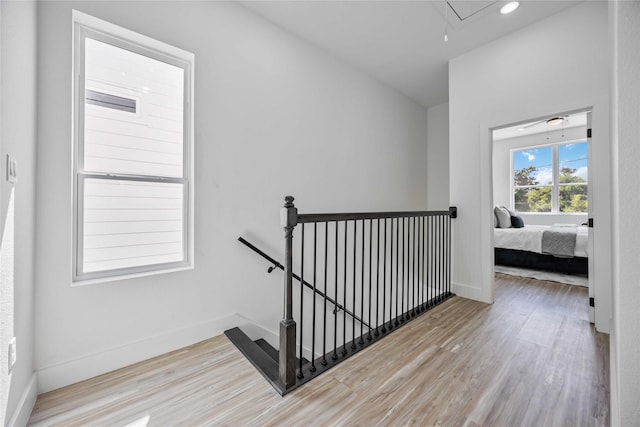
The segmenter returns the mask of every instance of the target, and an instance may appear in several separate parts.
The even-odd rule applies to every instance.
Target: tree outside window
[[[577,143],[570,143],[516,150],[512,151],[513,169],[513,196],[515,210],[523,212],[587,213],[588,209],[587,193],[588,189],[587,165],[588,159],[588,147],[586,142],[582,141]]]

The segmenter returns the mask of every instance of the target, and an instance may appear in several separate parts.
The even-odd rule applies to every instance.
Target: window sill
[[[163,274],[165,274],[195,269],[192,263],[191,265],[157,270],[113,276],[89,279],[79,279],[71,282],[71,287],[79,287],[88,285],[92,285],[110,282],[133,279],[138,278]]]

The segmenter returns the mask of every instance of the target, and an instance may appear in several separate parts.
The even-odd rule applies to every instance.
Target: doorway
[[[495,271],[503,273],[559,282],[589,288],[589,300],[586,304],[592,304],[594,293],[593,229],[588,226],[592,224],[592,177],[589,173],[591,154],[591,110],[552,115],[515,124],[494,128],[491,133],[492,141],[492,176],[493,186]],[[595,323],[595,313],[592,305],[588,310],[590,323]]]

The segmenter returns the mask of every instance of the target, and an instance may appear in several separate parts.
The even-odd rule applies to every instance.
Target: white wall
[[[509,207],[513,210],[511,187],[511,150],[585,138],[587,129],[583,126],[548,132],[498,140],[493,140],[493,169],[492,173],[493,185],[493,199],[495,204]],[[551,225],[559,223],[566,224],[581,224],[587,221],[588,214],[548,213],[520,213],[525,224],[546,225]]]
[[[610,2],[613,67],[612,100],[613,185],[614,195],[613,212],[614,234],[614,300],[613,304],[614,322],[611,335],[611,377],[612,415],[611,424],[615,426],[625,426],[640,425],[640,394],[637,389],[640,382],[640,310],[640,266],[638,262],[640,258],[640,226],[637,214],[640,209],[640,176],[637,171],[640,160],[640,121],[638,117],[640,110],[640,82],[637,77],[640,72],[640,52],[637,45],[640,38],[640,1]]]
[[[427,182],[428,210],[448,210],[449,204],[449,103],[443,103],[428,109],[428,147],[427,162],[424,166],[427,170],[428,177]]]
[[[277,258],[283,258],[283,232],[279,225],[279,210],[287,193],[295,196],[300,212],[426,209],[427,110],[268,23],[237,4],[218,2],[86,2],[42,2],[39,6],[39,49],[38,198],[36,354],[40,391],[45,391],[212,336],[233,325],[233,313],[239,312],[268,329],[276,330],[282,311],[282,276],[279,271],[267,276],[265,263],[236,240],[241,234]],[[195,53],[195,270],[82,287],[71,286],[71,12],[73,8]]]
[[[1,305],[0,309],[1,333],[0,351],[1,355],[0,378],[3,392],[0,409],[0,425],[25,424],[35,401],[33,349],[34,333],[34,313],[35,205],[36,85],[36,3],[26,2],[0,2],[1,15],[0,22],[1,33],[0,40],[2,94],[1,98],[0,167],[0,192],[1,196],[0,223],[2,276],[0,280]],[[17,160],[18,182],[14,185],[5,181],[7,152]],[[8,341],[13,335],[17,340],[17,363],[8,375]]]
[[[492,151],[490,129],[535,118],[593,107],[593,136],[592,157],[598,160],[592,163],[594,220],[596,303],[596,324],[599,330],[608,331],[611,312],[610,225],[610,154],[608,104],[607,2],[585,2],[452,60],[449,67],[450,73],[450,203],[459,207],[459,216],[455,223],[453,237],[454,257],[453,290],[460,295],[488,302],[493,301],[492,201]]]

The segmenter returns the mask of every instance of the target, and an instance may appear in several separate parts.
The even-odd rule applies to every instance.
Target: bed
[[[526,225],[521,228],[494,228],[495,264],[507,266],[549,271],[570,274],[588,275],[588,228],[583,226],[554,226]],[[570,253],[562,252],[556,253],[556,249],[550,249],[549,238],[554,237],[553,233],[571,232],[575,229],[575,246]]]

